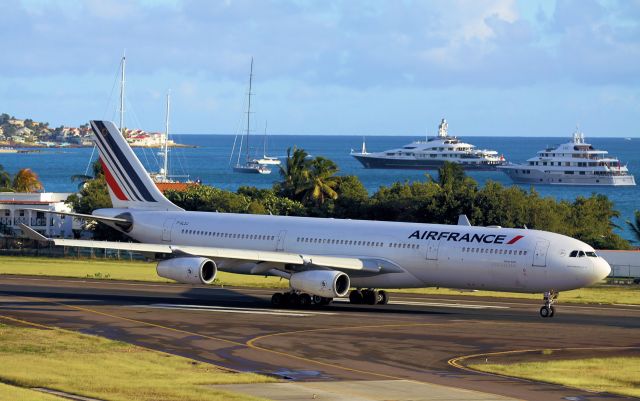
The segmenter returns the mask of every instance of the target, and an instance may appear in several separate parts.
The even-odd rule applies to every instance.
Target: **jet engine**
[[[171,279],[181,283],[190,284],[211,284],[214,280],[217,273],[217,266],[215,262],[209,259],[201,257],[178,257],[158,262],[156,270],[160,277]]]
[[[347,274],[341,272],[330,270],[311,270],[292,274],[290,278],[290,285],[292,289],[313,295],[329,298],[343,297],[348,293],[350,286],[350,280]]]

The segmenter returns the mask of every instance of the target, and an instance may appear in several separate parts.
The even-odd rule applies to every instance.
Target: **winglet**
[[[459,216],[457,225],[466,226],[471,226],[470,222],[465,214],[464,214],[459,215]]]
[[[51,242],[51,240],[34,230],[30,227],[20,222],[19,227],[21,228],[22,232],[27,238],[40,242],[47,242],[45,243]]]

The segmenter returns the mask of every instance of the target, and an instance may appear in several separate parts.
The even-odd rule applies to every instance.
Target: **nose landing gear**
[[[540,309],[540,315],[544,318],[553,317],[555,313],[555,309],[553,305],[556,301],[558,297],[558,292],[552,290],[544,293],[544,305]]]

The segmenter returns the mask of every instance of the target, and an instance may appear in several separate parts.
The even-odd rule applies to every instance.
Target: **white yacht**
[[[634,176],[630,174],[626,166],[613,156],[609,156],[607,151],[595,149],[591,144],[585,142],[584,134],[576,130],[571,141],[560,145],[553,146],[537,152],[537,156],[529,159],[523,164],[510,164],[498,167],[517,183],[563,185],[574,185],[631,186],[635,185]]]
[[[504,157],[494,150],[478,149],[473,145],[460,141],[457,137],[448,135],[448,122],[443,118],[438,128],[438,135],[425,141],[415,141],[400,148],[380,152],[368,153],[364,141],[361,152],[351,151],[351,155],[355,158],[366,168],[389,169],[435,169],[441,167],[446,161],[459,164],[465,169],[474,170],[494,170],[498,166],[506,163]]]

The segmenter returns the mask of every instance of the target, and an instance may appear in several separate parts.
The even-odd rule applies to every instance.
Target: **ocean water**
[[[171,152],[170,171],[174,174],[188,174],[191,179],[200,179],[203,183],[227,190],[234,190],[243,184],[267,189],[280,178],[276,167],[271,175],[256,175],[233,173],[230,167],[230,155],[234,140],[234,135],[171,135],[175,142],[198,146],[194,148],[177,148]],[[376,170],[364,169],[349,153],[351,149],[361,149],[362,136],[280,135],[269,135],[268,140],[268,155],[284,157],[288,147],[296,146],[305,149],[310,155],[327,157],[339,165],[341,174],[357,175],[371,194],[383,185],[388,185],[396,181],[408,181],[425,180],[426,171],[400,170]],[[94,149],[88,148],[73,149],[51,149],[33,153],[15,154],[0,154],[0,162],[8,172],[15,173],[19,168],[29,167],[38,174],[47,191],[58,192],[74,192],[78,186],[69,179],[73,174],[84,174]],[[540,185],[535,188],[542,195],[562,199],[572,200],[581,195],[588,196],[595,192],[609,196],[622,216],[616,223],[621,227],[617,231],[626,238],[632,238],[624,220],[632,219],[634,210],[640,209],[640,186],[630,187],[569,187]],[[482,148],[495,149],[511,162],[522,162],[547,146],[565,142],[570,138],[550,137],[523,138],[519,137],[465,137],[461,139]],[[625,164],[640,183],[640,137],[629,140],[621,138],[587,138],[587,142],[616,156]],[[407,136],[374,136],[366,138],[367,150],[371,152],[395,148],[420,138]],[[158,150],[136,148],[136,152],[149,171],[158,171],[160,164]],[[506,185],[514,185],[503,172],[467,172],[482,185],[487,180],[494,180]],[[252,137],[252,148],[262,155],[263,137]],[[523,185],[523,189],[529,189],[529,185]]]

